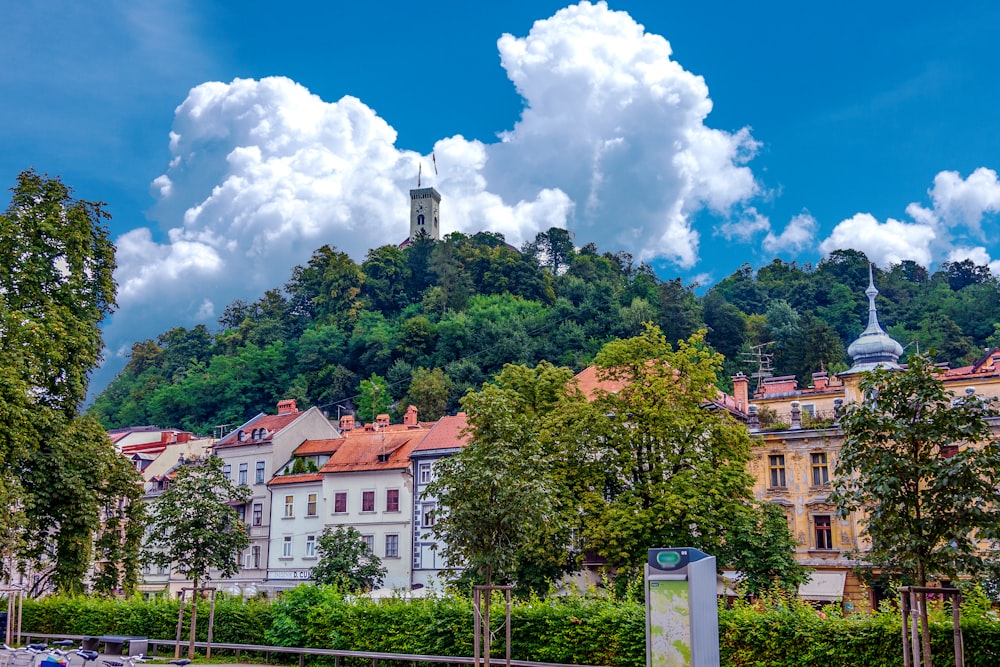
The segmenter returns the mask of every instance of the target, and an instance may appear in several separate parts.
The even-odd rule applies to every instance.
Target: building
[[[747,406],[744,416],[756,442],[750,469],[756,481],[754,491],[756,499],[781,505],[797,543],[796,560],[814,570],[812,580],[800,588],[800,596],[825,603],[842,598],[850,603],[866,599],[873,604],[877,602],[876,591],[866,591],[854,573],[855,564],[848,552],[867,547],[861,538],[860,514],[839,518],[829,497],[843,435],[837,423],[847,406],[864,400],[858,387],[864,373],[876,368],[901,369],[899,360],[904,348],[884,331],[879,323],[875,299],[878,293],[871,277],[866,293],[869,300],[869,318],[864,332],[847,348],[854,364],[849,370],[832,377],[825,373],[815,373],[811,387],[799,388],[794,377],[769,378],[750,396],[748,379],[741,374],[733,378],[736,403]],[[985,397],[1000,397],[1000,349],[992,349],[973,365],[941,371],[945,387],[957,396],[973,394]]]
[[[293,457],[293,453],[304,441],[337,438],[340,434],[319,409],[315,407],[300,412],[293,399],[278,401],[276,414],[259,414],[230,433],[216,443],[212,451],[224,461],[223,470],[235,484],[249,486],[253,494],[248,504],[236,506],[237,513],[247,523],[251,544],[241,560],[241,569],[230,581],[230,585],[264,592],[284,585],[268,581],[269,546],[275,541],[271,531],[279,528],[273,525],[272,502],[267,483],[277,471],[283,470]]]
[[[418,235],[424,234],[434,241],[440,240],[440,210],[441,196],[433,187],[423,188],[419,187],[409,191],[411,196],[409,237],[401,243],[400,247],[408,247]]]
[[[430,428],[410,454],[414,484],[414,500],[412,516],[412,570],[411,583],[414,588],[427,587],[435,589],[441,588],[443,571],[450,565],[444,560],[441,550],[442,545],[430,531],[435,521],[438,503],[434,496],[427,494],[427,488],[435,475],[435,467],[440,460],[457,453],[470,442],[466,412],[460,412],[456,415],[443,417]]]

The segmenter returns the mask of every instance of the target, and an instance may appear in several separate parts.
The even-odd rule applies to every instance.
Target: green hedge
[[[219,643],[247,643],[437,655],[472,655],[472,604],[467,598],[451,597],[412,600],[353,600],[327,588],[304,586],[286,593],[274,602],[221,598],[216,603],[215,638]],[[796,601],[780,600],[771,603],[720,610],[720,643],[724,667],[828,667],[833,664],[860,667],[901,667],[900,618],[893,612],[828,617]],[[637,667],[645,665],[644,609],[640,603],[626,601],[573,597],[562,599],[515,602],[512,611],[512,657],[548,662]],[[53,597],[24,603],[25,630],[43,633],[143,635],[164,640],[175,636],[178,602]],[[1000,623],[986,606],[966,610],[963,625],[967,667],[991,667],[1000,664]],[[936,667],[953,665],[951,622],[942,611],[931,627]],[[499,625],[504,608],[497,603],[492,609],[494,627]],[[199,605],[199,618],[207,619],[208,604]],[[208,624],[199,622],[199,636],[204,639]]]

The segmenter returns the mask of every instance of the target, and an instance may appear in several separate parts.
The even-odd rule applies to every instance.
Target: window
[[[282,557],[292,557],[292,536],[284,536],[283,540],[282,549]]]
[[[362,535],[362,539],[366,546],[368,553],[374,553],[374,535]]]
[[[238,517],[242,522],[246,522],[246,509],[247,509],[246,505],[239,505],[235,507]]]
[[[261,546],[251,546],[251,567],[256,568],[254,569],[260,568],[261,554]]]
[[[815,539],[815,549],[832,549],[832,528],[830,515],[818,515],[814,517]]]
[[[341,492],[334,492],[334,513],[347,513],[347,500],[348,496],[347,492]]]
[[[387,534],[385,538],[385,558],[395,558],[399,556],[398,551],[398,534]]]
[[[256,461],[255,484],[260,484],[264,483],[265,479],[265,461]]]
[[[428,484],[431,480],[432,469],[430,463],[420,463],[418,475],[419,475],[419,482],[422,484]]]
[[[784,455],[769,455],[770,485],[773,488],[782,488],[786,487],[785,459]]]
[[[312,517],[317,516],[317,493],[309,493],[307,499],[307,510],[306,515]]]
[[[422,527],[430,527],[434,525],[435,511],[435,505],[425,505],[423,509],[422,516]]]
[[[316,535],[307,535],[306,538],[305,557],[316,557]]]
[[[229,464],[225,464],[222,469],[224,477],[227,481],[231,480],[231,474],[232,466]]]
[[[375,512],[375,491],[362,491],[362,503],[361,512]]]
[[[814,419],[816,416],[816,411],[815,404],[811,403],[806,404],[801,404],[801,411],[803,415],[808,415],[809,417]]]
[[[388,489],[386,492],[386,512],[399,512],[399,489]]]
[[[262,503],[253,503],[253,509],[252,522],[254,526],[262,526]]]
[[[248,481],[248,463],[239,463],[239,472],[238,485],[247,485]]]
[[[827,458],[827,453],[811,453],[812,482],[813,486],[820,486],[829,484],[829,472]]]
[[[294,516],[294,496],[290,495],[286,495],[284,498],[284,518],[290,518]]]

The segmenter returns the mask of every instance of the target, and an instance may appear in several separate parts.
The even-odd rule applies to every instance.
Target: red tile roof
[[[263,442],[269,442],[273,436],[298,418],[303,412],[297,411],[281,414],[272,415],[264,414],[259,415],[227,435],[215,444],[216,448],[248,445]],[[252,439],[252,432],[256,429],[265,429],[264,435],[255,440]],[[239,432],[244,432],[244,440],[240,441],[238,437]]]
[[[588,400],[593,400],[599,391],[610,393],[616,393],[624,387],[626,383],[620,381],[606,380],[599,379],[596,366],[591,365],[580,372],[574,377],[580,390],[584,393]]]
[[[449,449],[466,446],[471,440],[471,436],[464,431],[468,428],[467,414],[460,411],[457,415],[444,417],[431,427],[420,441],[413,451],[420,452],[445,449]]]
[[[274,477],[268,482],[268,486],[303,483],[321,482],[323,478],[323,473],[303,473],[284,475],[279,475]]]
[[[322,468],[321,473],[327,473],[400,469],[410,467],[409,455],[426,433],[426,429],[394,425],[378,430],[354,430],[346,434],[341,445]]]
[[[345,438],[335,438],[331,439],[323,439],[307,440],[300,445],[294,452],[294,456],[306,456],[326,454],[332,454],[338,449],[343,442]]]

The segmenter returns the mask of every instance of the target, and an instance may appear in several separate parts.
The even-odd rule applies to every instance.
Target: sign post
[[[648,560],[645,570],[647,667],[720,667],[718,623],[716,558],[694,548],[658,548],[648,550]]]

